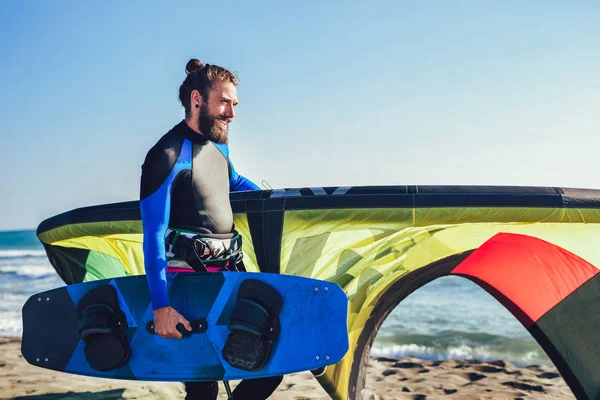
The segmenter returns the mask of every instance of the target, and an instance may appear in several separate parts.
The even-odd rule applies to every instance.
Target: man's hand
[[[182,334],[177,329],[177,324],[181,323],[187,331],[192,331],[192,328],[188,320],[187,320],[173,308],[169,306],[154,310],[154,331],[160,336],[164,338],[171,338],[182,339]]]

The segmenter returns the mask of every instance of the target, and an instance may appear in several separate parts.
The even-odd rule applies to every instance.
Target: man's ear
[[[193,90],[191,93],[191,103],[192,107],[197,108],[196,105],[201,106],[202,106],[203,100],[203,99],[198,90]]]

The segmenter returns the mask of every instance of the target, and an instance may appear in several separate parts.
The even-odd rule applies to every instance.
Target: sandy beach
[[[368,368],[367,384],[363,394],[365,400],[413,399],[575,399],[570,390],[553,366],[537,366],[517,367],[505,361],[484,362],[447,360],[443,361],[426,361],[410,358],[401,359],[373,358]],[[0,338],[0,399],[83,399],[87,400],[106,399],[175,399],[184,397],[183,385],[179,383],[143,382],[92,378],[51,371],[29,365],[22,357],[20,351],[20,338]],[[278,389],[271,398],[275,400],[324,400],[330,398],[309,371],[286,376]],[[219,399],[226,399],[225,389],[221,386]],[[232,389],[238,382],[231,382]]]

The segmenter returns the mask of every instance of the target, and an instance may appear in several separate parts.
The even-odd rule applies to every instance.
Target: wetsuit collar
[[[195,131],[188,126],[185,120],[183,120],[178,124],[178,128],[181,129],[185,137],[191,141],[197,143],[206,143],[208,140],[205,136]]]

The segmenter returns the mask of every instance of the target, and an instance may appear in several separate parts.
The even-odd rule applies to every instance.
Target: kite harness
[[[167,230],[165,242],[166,252],[169,267],[168,272],[183,272],[182,269],[190,268],[196,271],[204,272],[237,271],[237,264],[243,259],[242,244],[242,238],[234,229],[232,233],[220,234],[213,234],[205,229],[200,229],[199,232],[171,228]]]

